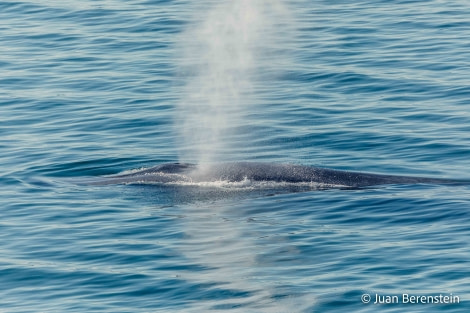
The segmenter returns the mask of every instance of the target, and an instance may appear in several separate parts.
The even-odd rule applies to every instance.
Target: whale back
[[[460,181],[420,177],[388,175],[343,171],[302,165],[255,162],[234,162],[232,163],[219,163],[199,166],[191,163],[168,163],[141,170],[106,177],[92,184],[99,185],[109,184],[170,183],[183,183],[188,184],[218,182],[222,181],[232,183],[246,181],[297,184],[314,184],[326,187],[342,187],[355,188],[387,184],[416,184],[423,183],[434,184],[469,183]]]

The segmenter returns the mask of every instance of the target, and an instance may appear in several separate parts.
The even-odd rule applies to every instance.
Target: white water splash
[[[256,81],[254,77],[258,70],[262,59],[265,61],[270,52],[268,47],[273,47],[277,31],[277,23],[286,10],[280,0],[229,0],[225,1],[211,1],[207,7],[198,7],[195,14],[200,18],[191,23],[181,38],[181,60],[182,72],[187,80],[182,92],[175,125],[180,133],[180,161],[204,164],[216,161],[227,161],[229,155],[240,148],[240,141],[234,139],[237,134],[235,129],[243,124],[244,115],[248,112],[248,108],[253,105],[256,92]]]

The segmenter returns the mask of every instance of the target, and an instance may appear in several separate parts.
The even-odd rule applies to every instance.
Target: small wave
[[[246,178],[240,181],[217,180],[211,181],[198,181],[184,180],[167,182],[163,183],[163,182],[140,180],[124,183],[127,185],[147,185],[172,186],[191,187],[206,188],[228,190],[237,190],[244,191],[278,189],[301,189],[314,190],[332,188],[346,188],[346,185],[332,184],[313,182],[300,182],[266,181],[254,181]]]

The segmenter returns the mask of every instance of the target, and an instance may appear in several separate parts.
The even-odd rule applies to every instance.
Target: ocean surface
[[[297,190],[246,185],[183,186],[159,184],[140,184],[97,186],[82,184],[83,180],[174,162],[256,161],[299,164],[363,172],[470,180],[470,2],[466,0],[353,0],[193,1],[186,0],[18,1],[0,1],[0,312],[457,312],[470,312],[470,186],[429,184],[379,186],[356,189]],[[403,295],[458,297],[458,303],[404,303]],[[377,295],[392,302],[374,305]]]

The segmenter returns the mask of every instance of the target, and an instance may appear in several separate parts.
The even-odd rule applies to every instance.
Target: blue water
[[[470,312],[470,186],[393,185],[353,190],[332,189],[300,192],[217,188],[131,185],[89,186],[74,183],[85,177],[94,177],[181,160],[182,151],[177,110],[189,78],[181,64],[182,34],[216,2],[165,1],[49,1],[0,1],[0,312],[456,312]],[[231,148],[223,160],[286,162],[348,170],[461,179],[470,179],[470,2],[464,0],[442,1],[353,1],[285,0],[286,23],[277,30],[283,37],[259,56],[249,105],[243,107],[243,118],[227,123],[235,129],[225,139]],[[363,304],[361,294],[377,295],[457,295],[461,303],[447,304]]]

